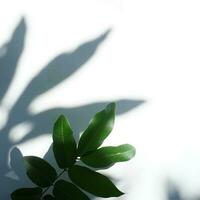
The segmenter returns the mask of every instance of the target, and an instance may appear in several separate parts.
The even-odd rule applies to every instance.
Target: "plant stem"
[[[51,185],[44,190],[41,195],[42,197],[50,188],[50,186],[51,188],[54,184],[62,175],[66,170],[65,169],[56,177],[55,181],[51,184],[53,185]]]

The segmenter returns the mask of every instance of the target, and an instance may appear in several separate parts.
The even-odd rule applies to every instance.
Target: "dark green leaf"
[[[68,121],[67,121],[63,115],[61,115],[57,120],[54,125],[53,134],[53,150],[55,158],[59,167],[63,169],[69,167],[75,163],[77,156],[76,142],[75,141],[73,137],[73,133]]]
[[[113,197],[117,197],[122,195],[125,194],[121,192],[108,178],[101,174],[91,170],[88,168],[75,165],[73,167],[69,169],[69,176],[72,181],[81,188],[90,193],[96,196],[101,197],[106,197],[104,198]]]
[[[43,200],[56,200],[54,199],[56,198],[51,195],[45,195],[43,198]]]
[[[51,185],[55,180],[57,176],[57,174],[55,170],[49,163],[42,159],[38,157],[32,156],[25,156],[24,159],[28,177],[32,180],[32,182],[41,187],[47,187]]]
[[[80,139],[78,146],[78,151],[79,155],[83,155],[88,153],[89,152],[97,149],[103,142],[112,130],[114,124],[115,114],[115,103],[111,103],[102,111],[97,113],[91,121],[88,127],[83,133]]]
[[[37,187],[38,188],[23,188],[15,190],[11,195],[11,199],[14,200],[41,200],[41,198],[40,198],[42,194],[42,189]]]
[[[56,198],[56,199],[63,200],[89,200],[89,199],[81,190],[71,183],[63,180],[58,180],[60,181],[57,181],[54,187],[53,192],[53,193]]]
[[[128,144],[124,144],[114,147],[111,146],[107,147],[103,147],[94,151],[91,153],[82,157],[81,158],[82,161],[89,166],[96,168],[103,168],[108,167],[116,163],[117,162],[121,162],[130,160],[135,154],[135,148],[132,146]]]

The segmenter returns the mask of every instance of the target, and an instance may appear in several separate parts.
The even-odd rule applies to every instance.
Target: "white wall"
[[[0,1],[0,46],[9,41],[19,21],[24,17],[27,31],[24,49],[18,62],[16,72],[8,91],[0,103],[0,124],[3,129],[15,103],[32,78],[36,76],[52,59],[63,53],[69,53],[69,65],[78,63],[78,59],[86,59],[75,54],[78,47],[86,42],[91,41],[81,52],[85,56],[92,56],[74,74],[52,89],[30,101],[27,108],[29,115],[34,116],[43,111],[57,107],[69,107],[66,112],[77,118],[77,123],[81,122],[85,109],[84,105],[100,102],[126,99],[133,100],[121,103],[122,111],[128,105],[135,108],[130,111],[117,117],[115,128],[112,135],[107,139],[106,144],[131,143],[137,148],[137,156],[130,162],[118,165],[106,172],[120,180],[117,185],[128,194],[120,199],[133,200],[144,200],[148,199],[157,200],[166,199],[166,184],[169,179],[179,186],[183,196],[200,195],[200,180],[199,176],[200,168],[200,149],[199,140],[200,128],[199,124],[200,114],[200,97],[199,92],[200,78],[200,61],[199,57],[200,51],[200,2],[196,0],[173,0],[163,1],[154,0],[150,1],[144,0],[73,0],[14,1]],[[9,135],[10,147],[17,145],[24,155],[32,155],[43,156],[51,143],[51,137],[48,132],[25,142],[20,142],[24,135],[34,127],[32,118],[22,123],[9,126],[7,136]],[[90,115],[104,105],[94,106],[97,104],[85,108],[92,108]],[[0,60],[6,55],[6,49],[1,48],[0,53]],[[7,144],[2,141],[6,138],[1,131],[0,139],[2,146]],[[2,86],[10,83],[0,75]],[[43,83],[36,82],[34,88],[47,86]],[[105,39],[102,34],[109,29],[112,29]],[[60,75],[59,70],[52,74],[58,79]],[[19,106],[16,116],[22,117]],[[54,83],[52,79],[45,75],[48,81]],[[21,107],[26,99],[21,99]],[[4,154],[8,153],[8,149],[5,148]],[[8,191],[14,188],[7,186]],[[93,56],[91,51],[95,51]],[[6,69],[8,74],[10,69]],[[52,126],[46,121],[47,125]]]

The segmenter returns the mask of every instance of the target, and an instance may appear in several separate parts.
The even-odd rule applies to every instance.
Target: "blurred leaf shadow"
[[[179,189],[173,182],[169,181],[168,181],[166,185],[167,199],[170,200],[183,200],[183,199],[182,197]]]
[[[166,196],[167,198],[165,199],[170,200],[200,200],[200,197],[195,195],[195,196],[193,195],[188,196],[190,197],[185,197],[183,194],[183,192],[180,187],[179,187],[174,183],[170,180],[168,180],[166,186]]]
[[[63,53],[57,56],[52,60],[31,80],[10,111],[5,126],[0,131],[0,189],[1,187],[0,199],[6,200],[10,199],[10,193],[17,188],[22,187],[29,187],[33,184],[27,179],[23,163],[23,157],[20,151],[15,146],[22,143],[37,137],[45,133],[51,133],[52,125],[58,115],[62,113],[68,117],[73,129],[75,130],[75,134],[76,140],[79,136],[79,133],[84,129],[93,115],[105,106],[109,102],[96,102],[89,104],[76,107],[57,107],[35,114],[31,113],[28,109],[32,101],[42,94],[48,91],[72,75],[86,63],[95,53],[98,48],[107,37],[109,35],[110,29],[95,39],[82,44],[73,51],[68,53]],[[27,27],[24,17],[19,23],[13,33],[9,42],[8,42],[0,48],[0,103],[8,90],[14,77],[16,69],[24,48]],[[33,126],[29,133],[18,142],[14,142],[9,139],[9,134],[12,128],[24,122],[30,122]],[[118,109],[117,112],[118,115],[122,114],[142,104],[145,101],[141,100],[124,99],[116,101]],[[50,149],[45,157],[49,160],[51,160]]]

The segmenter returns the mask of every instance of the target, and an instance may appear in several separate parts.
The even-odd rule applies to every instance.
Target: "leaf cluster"
[[[116,163],[130,160],[135,154],[135,148],[129,144],[125,144],[117,146],[100,147],[112,130],[113,128],[115,117],[115,103],[111,103],[103,110],[99,112],[93,117],[88,126],[81,136],[77,144],[73,136],[73,132],[67,119],[62,114],[56,121],[53,128],[53,149],[55,160],[62,171],[59,175],[54,168],[48,162],[41,158],[33,156],[25,156],[24,159],[27,175],[36,186],[33,188],[21,188],[14,191],[11,195],[12,200],[72,200],[76,199],[83,200],[89,200],[88,196],[84,191],[96,196],[105,198],[114,197],[118,197],[124,194],[105,176],[92,169],[104,169],[110,167]],[[66,173],[67,173],[70,180],[68,181],[62,179],[61,176]],[[87,167],[78,165],[78,161],[82,161]],[[52,192],[48,191],[52,186]]]

